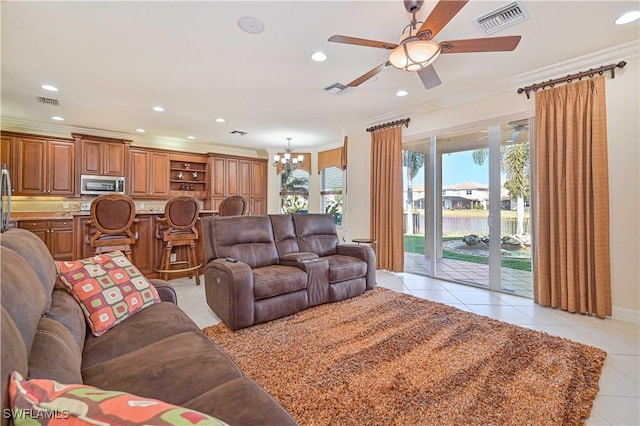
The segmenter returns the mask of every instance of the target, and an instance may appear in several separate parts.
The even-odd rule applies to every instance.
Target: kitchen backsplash
[[[71,199],[53,198],[49,199],[45,197],[26,197],[14,196],[12,199],[12,211],[17,212],[63,211],[72,211],[89,210],[91,202],[96,198],[89,196]],[[164,211],[164,207],[167,201],[166,199],[162,200],[147,199],[139,200],[134,200],[137,210],[154,211]]]

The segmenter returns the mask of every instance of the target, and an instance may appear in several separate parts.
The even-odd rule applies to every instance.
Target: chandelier
[[[285,152],[282,157],[278,154],[274,155],[273,160],[274,158],[273,166],[276,167],[279,165],[285,170],[289,172],[296,169],[298,165],[303,163],[305,157],[301,154],[296,157],[292,157],[291,138],[286,138],[288,142],[287,148],[285,148]]]

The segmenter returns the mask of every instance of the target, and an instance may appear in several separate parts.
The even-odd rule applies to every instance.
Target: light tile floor
[[[538,306],[530,299],[509,294],[492,292],[487,290],[439,280],[409,273],[397,274],[378,270],[378,284],[387,288],[451,306],[471,312],[532,329],[538,330],[604,349],[608,353],[600,381],[600,390],[594,402],[591,417],[587,420],[587,425],[640,425],[640,323],[611,318],[605,320]],[[206,303],[204,293],[204,276],[197,287],[192,279],[171,280],[178,294],[178,305],[202,328],[221,321],[211,311]]]

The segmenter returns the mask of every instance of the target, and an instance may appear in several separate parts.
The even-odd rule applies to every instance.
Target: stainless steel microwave
[[[125,178],[123,177],[104,176],[94,175],[81,175],[81,194],[92,195],[100,195],[110,193],[117,193],[124,194],[125,190]]]

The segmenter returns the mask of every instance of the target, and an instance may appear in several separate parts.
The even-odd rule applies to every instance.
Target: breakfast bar
[[[29,230],[43,240],[56,260],[84,259],[93,255],[93,250],[85,240],[85,225],[90,219],[90,213],[86,211],[47,211],[45,212],[16,212],[12,214],[12,220],[17,222],[17,227]],[[151,278],[156,278],[160,276],[156,270],[160,264],[162,255],[162,241],[155,237],[155,231],[156,220],[164,216],[164,212],[160,210],[137,210],[136,215],[136,224],[138,239],[132,247],[132,262],[142,273]],[[204,249],[201,237],[196,243],[196,253],[199,264],[204,262]],[[176,248],[176,261],[186,260],[186,251],[182,248]],[[213,210],[200,210],[200,218],[214,215],[218,212]],[[187,276],[187,272],[172,274],[172,278]],[[200,235],[202,229],[198,220],[197,228]]]

